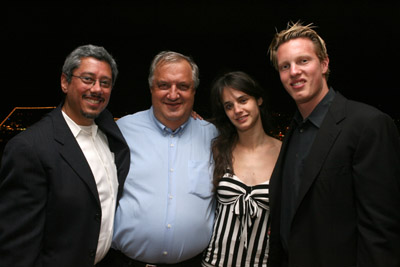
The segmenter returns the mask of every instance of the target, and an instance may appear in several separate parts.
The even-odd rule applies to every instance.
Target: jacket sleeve
[[[22,137],[17,136],[8,142],[3,155],[0,173],[0,256],[1,266],[32,266],[40,262],[40,255],[43,232],[45,221],[45,210],[47,194],[47,187],[45,171],[34,148],[30,142]]]
[[[271,235],[269,236],[270,240],[269,242],[270,248],[269,246],[268,262],[267,266],[270,267],[278,267],[282,266],[282,256],[283,250],[280,239],[279,229],[279,225],[275,224],[275,225],[271,224],[271,229],[268,229],[271,231]]]
[[[400,266],[400,146],[399,135],[393,121],[385,114],[380,113],[370,119],[363,129],[358,129],[361,133],[354,156],[353,166],[354,176],[354,188],[356,197],[358,229],[358,253],[357,266],[372,266],[379,267]]]

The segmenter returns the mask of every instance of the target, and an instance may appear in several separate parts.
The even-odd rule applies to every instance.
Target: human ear
[[[68,87],[69,83],[68,83],[66,75],[63,73],[62,72],[61,79],[61,85],[62,91],[66,94],[68,91]]]
[[[325,75],[327,73],[329,66],[329,59],[327,56],[325,59],[321,61],[322,71],[323,74]]]

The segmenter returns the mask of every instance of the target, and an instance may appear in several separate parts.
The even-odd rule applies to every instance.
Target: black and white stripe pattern
[[[269,244],[267,230],[269,227],[269,186],[268,182],[251,187],[246,185],[242,182],[234,175],[226,173],[220,181],[217,190],[217,194],[218,204],[212,239],[206,251],[203,263],[204,266],[266,266]]]

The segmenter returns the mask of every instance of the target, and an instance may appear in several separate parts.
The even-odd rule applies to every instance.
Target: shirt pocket
[[[200,161],[190,160],[188,161],[189,193],[202,198],[208,198],[213,196],[212,169],[212,164],[208,161]]]

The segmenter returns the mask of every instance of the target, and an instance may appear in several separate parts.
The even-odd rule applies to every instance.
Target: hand
[[[192,110],[191,117],[192,115],[192,118],[196,119],[194,120],[198,119],[203,120],[203,118],[198,114],[196,114],[198,113]]]

